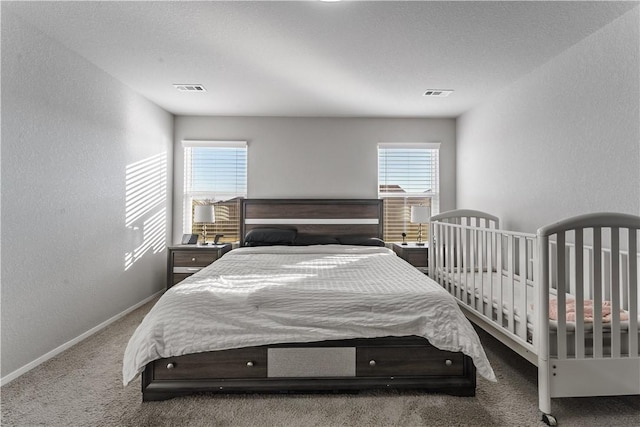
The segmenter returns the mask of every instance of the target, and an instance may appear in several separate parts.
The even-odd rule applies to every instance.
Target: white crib
[[[566,397],[640,394],[640,368],[638,322],[639,293],[638,248],[640,217],[613,213],[589,214],[571,218],[539,229],[536,235],[500,230],[498,217],[483,212],[470,210],[454,210],[432,217],[430,226],[429,275],[455,297],[465,313],[471,320],[538,367],[539,407],[547,424],[555,426],[556,420],[551,413],[551,398]]]

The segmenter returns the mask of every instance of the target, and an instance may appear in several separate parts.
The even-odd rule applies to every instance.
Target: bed
[[[129,341],[123,361],[123,382],[127,385],[141,372],[143,401],[161,400],[196,392],[281,392],[349,391],[379,388],[411,388],[464,396],[475,396],[476,372],[491,380],[495,378],[475,331],[458,307],[454,299],[439,286],[379,243],[382,229],[382,206],[379,200],[357,200],[247,199],[242,202],[242,247],[231,251],[214,263],[169,289],[149,312]],[[296,241],[287,242],[285,237],[293,229]]]
[[[537,235],[500,230],[498,217],[480,211],[470,210],[454,210],[431,217],[430,229],[429,275],[456,299],[468,318],[538,367],[539,407],[547,424],[554,425],[558,422],[551,413],[551,398],[568,397],[640,394],[639,319],[638,270],[640,217],[615,213],[600,213],[577,216],[537,229]]]

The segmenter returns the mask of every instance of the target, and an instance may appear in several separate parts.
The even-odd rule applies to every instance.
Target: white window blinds
[[[214,205],[215,223],[207,226],[207,237],[215,234],[225,234],[221,241],[230,242],[239,241],[240,219],[239,200],[247,196],[247,143],[243,141],[199,141],[187,140],[183,142],[184,156],[184,232],[198,234],[202,232],[202,224],[193,222],[194,206],[199,205]]]
[[[247,147],[246,142],[236,141],[183,141],[185,164],[185,190],[195,196],[201,195],[205,197],[212,197],[218,200],[222,200],[237,197],[246,197],[247,189]]]
[[[378,169],[379,197],[383,199],[384,207],[384,239],[388,241],[402,241],[402,233],[406,233],[409,241],[416,240],[419,224],[410,223],[410,216],[411,206],[430,206],[432,215],[439,213],[439,143],[380,143],[378,147]]]

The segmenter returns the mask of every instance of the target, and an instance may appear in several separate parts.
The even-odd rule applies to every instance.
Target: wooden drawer
[[[174,285],[180,282],[186,278],[192,275],[194,273],[186,274],[177,274],[175,273],[171,275],[171,284]]]
[[[427,267],[428,261],[428,255],[427,250],[411,250],[406,252],[406,260],[411,264],[416,267]]]
[[[464,375],[464,355],[460,353],[452,353],[443,351],[431,346],[417,346],[412,348],[402,347],[358,347],[356,353],[356,375],[361,377],[394,376],[427,376],[450,375]]]
[[[218,256],[218,253],[214,251],[213,252],[195,251],[178,251],[173,254],[173,267],[203,267],[207,266],[217,260]]]
[[[246,348],[191,354],[175,357],[161,359],[154,361],[154,379],[162,380],[191,379],[214,379],[237,378],[267,378],[267,349],[263,347]]]
[[[392,247],[395,253],[400,257],[415,267],[428,267],[428,247],[426,244],[423,246],[419,246],[415,244],[402,245],[398,243],[394,243]]]
[[[231,249],[231,244],[214,245],[203,246],[183,245],[168,248],[167,277],[167,289],[180,282],[191,275],[210,265]]]

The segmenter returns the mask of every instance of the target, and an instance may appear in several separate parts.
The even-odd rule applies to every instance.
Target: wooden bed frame
[[[613,314],[610,323],[604,324],[600,311],[604,300],[610,301],[613,313],[626,309],[630,319],[637,319],[640,306],[638,265],[640,257],[637,244],[640,227],[640,217],[615,213],[601,213],[576,216],[539,229],[536,234],[498,230],[498,218],[480,211],[456,210],[431,217],[429,275],[455,297],[468,318],[538,367],[539,408],[546,423],[554,426],[557,421],[551,413],[551,398],[640,394],[640,367],[638,321],[630,321],[626,328],[618,315]],[[566,300],[570,297],[576,300],[576,321],[572,324],[566,320]],[[584,322],[583,302],[593,300],[594,312],[593,323]],[[549,316],[551,301],[557,301],[557,322],[551,322]],[[520,314],[527,313],[529,307],[534,308],[530,320]],[[623,249],[625,239],[629,250]]]
[[[458,352],[450,352],[437,349],[424,338],[411,336],[407,337],[389,337],[272,345],[192,354],[156,360],[146,365],[142,375],[143,401],[162,400],[198,392],[228,393],[233,392],[291,393],[300,392],[355,391],[367,389],[418,389],[461,396],[475,396],[476,370],[470,357]],[[242,202],[241,236],[254,227],[293,226],[301,233],[335,236],[362,235],[382,238],[383,201],[376,199],[247,199]]]

